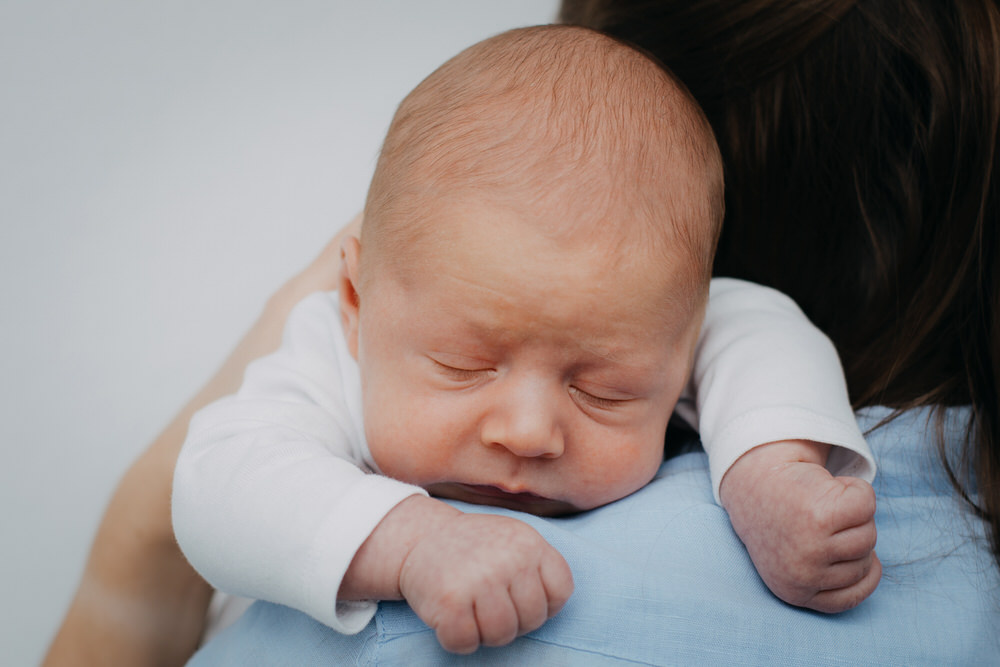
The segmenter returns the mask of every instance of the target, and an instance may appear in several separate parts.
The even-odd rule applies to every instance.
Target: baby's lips
[[[552,501],[548,498],[531,492],[516,492],[507,490],[502,487],[493,485],[472,485],[462,484],[462,486],[476,494],[492,497],[530,502],[533,501]]]
[[[451,490],[441,494],[455,499],[482,505],[497,506],[543,516],[556,516],[574,513],[580,510],[566,502],[544,496],[528,491],[513,492],[496,485],[453,483],[448,485]],[[435,489],[429,489],[433,494]]]

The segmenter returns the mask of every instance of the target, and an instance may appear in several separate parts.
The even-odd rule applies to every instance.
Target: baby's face
[[[507,208],[452,204],[435,211],[433,238],[404,269],[402,279],[383,269],[367,283],[357,306],[358,328],[346,325],[348,339],[360,363],[366,435],[373,459],[384,474],[424,487],[433,495],[547,515],[586,510],[626,496],[651,481],[662,460],[664,435],[669,417],[688,376],[705,303],[679,293],[688,267],[672,267],[610,247],[599,238],[571,243],[546,237]]]

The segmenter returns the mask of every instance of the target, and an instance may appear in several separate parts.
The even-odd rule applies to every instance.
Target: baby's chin
[[[431,495],[440,498],[456,500],[474,504],[505,508],[541,516],[560,516],[577,513],[583,510],[567,502],[544,497],[533,493],[513,493],[494,486],[465,484],[450,482],[430,484],[425,488]]]

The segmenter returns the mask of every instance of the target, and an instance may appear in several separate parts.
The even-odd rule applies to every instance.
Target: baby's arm
[[[174,526],[180,546],[196,570],[216,587],[239,595],[278,602],[304,611],[341,632],[359,632],[375,613],[373,599],[406,598],[421,617],[437,629],[446,648],[461,650],[511,640],[510,627],[517,633],[538,627],[564,601],[572,587],[565,562],[531,527],[511,519],[465,515],[439,501],[428,499],[422,489],[361,470],[363,433],[357,372],[344,347],[334,296],[319,293],[305,300],[291,315],[281,350],[249,367],[240,394],[210,406],[195,416],[176,468],[173,500]],[[507,610],[484,597],[484,581],[511,591]],[[551,580],[542,597],[526,583],[533,559],[536,572]],[[475,561],[462,562],[462,554],[475,550]],[[465,595],[465,617],[455,608]],[[466,535],[464,551],[454,547]],[[516,623],[504,612],[513,607]],[[557,582],[549,572],[566,575]]]
[[[715,279],[692,374],[692,389],[697,401],[696,419],[680,405],[679,412],[698,427],[709,458],[715,496],[723,504],[765,583],[778,597],[793,604],[831,613],[853,607],[875,590],[881,570],[875,554],[874,497],[870,484],[875,472],[874,460],[855,422],[838,358],[830,341],[806,319],[794,302],[776,291],[741,281]]]
[[[345,390],[345,355],[332,333],[338,325],[334,297],[317,293],[303,300],[290,315],[280,350],[248,366],[239,394],[211,404],[193,417],[175,469],[172,500],[174,530],[181,549],[198,572],[215,587],[237,595],[282,603],[297,608],[341,632],[358,632],[375,612],[373,603],[335,604],[338,588],[354,554],[383,516],[402,499],[424,490],[362,471],[360,448],[361,430],[352,413],[361,411]]]

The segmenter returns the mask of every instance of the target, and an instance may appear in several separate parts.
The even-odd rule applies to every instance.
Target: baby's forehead
[[[400,247],[398,256],[387,258],[407,283],[439,286],[447,293],[450,284],[426,279],[462,270],[465,280],[516,286],[520,291],[516,306],[537,322],[558,321],[556,300],[573,298],[614,300],[630,304],[620,317],[663,321],[667,327],[698,312],[706,295],[710,269],[683,239],[674,238],[674,228],[653,229],[653,223],[607,212],[575,215],[572,205],[556,198],[525,205],[514,202],[499,203],[479,198],[444,196],[437,201],[419,207],[423,215],[409,227],[411,239]],[[505,301],[483,303],[496,303],[497,307],[509,307]]]

